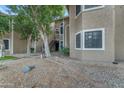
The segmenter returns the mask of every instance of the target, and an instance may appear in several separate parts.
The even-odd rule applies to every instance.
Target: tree
[[[5,34],[5,33],[9,32],[9,16],[6,15],[2,13],[0,13],[0,37],[3,38],[3,37]]]
[[[27,53],[29,56],[31,51],[30,50],[31,41],[34,41],[38,39],[38,32],[35,27],[36,26],[33,26],[32,22],[29,21],[31,20],[28,20],[27,16],[21,16],[19,15],[14,17],[15,25],[15,32],[16,30],[19,34],[20,32],[21,39],[26,40],[27,40]]]
[[[49,48],[48,39],[48,37],[47,37],[51,31],[50,25],[52,21],[53,22],[55,18],[61,17],[64,13],[64,7],[60,5],[43,5],[41,6],[37,5],[39,6],[29,5],[22,5],[18,6],[8,6],[10,9],[18,15],[22,16],[24,18],[25,15],[30,23],[31,21],[31,25],[32,23],[33,25],[39,33],[42,39],[44,45],[45,55],[47,57],[51,56]]]
[[[4,33],[8,33],[10,30],[9,31],[10,25],[9,27],[10,23],[9,25],[9,18],[10,20],[9,16],[2,13],[0,13],[0,33],[1,43],[2,47],[1,45],[2,51],[1,52],[3,53],[4,44],[3,41],[3,36],[6,34]],[[3,54],[2,55],[3,57]]]

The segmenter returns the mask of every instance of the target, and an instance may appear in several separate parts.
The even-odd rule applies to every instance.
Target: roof
[[[58,21],[69,18],[69,16],[64,16],[63,18],[55,19],[55,21]]]

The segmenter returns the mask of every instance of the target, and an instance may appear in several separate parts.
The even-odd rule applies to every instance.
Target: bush
[[[31,53],[34,53],[34,48],[30,48]]]
[[[66,56],[69,56],[69,48],[65,48],[61,49],[62,54]]]

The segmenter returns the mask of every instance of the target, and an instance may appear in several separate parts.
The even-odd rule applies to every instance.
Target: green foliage
[[[34,48],[30,48],[31,53],[34,53]]]
[[[17,18],[18,19],[14,19],[17,20],[17,28],[19,28],[21,33],[23,34],[21,35],[23,38],[27,38],[31,35],[36,38],[37,36],[37,39],[40,32],[40,35],[43,41],[46,41],[43,43],[49,42],[47,40],[47,36],[52,33],[50,25],[51,25],[51,24],[56,18],[61,17],[64,15],[64,7],[60,5],[17,5],[15,6],[9,6],[7,7],[11,9],[10,10],[16,14]],[[45,46],[45,53],[48,57],[50,55],[49,50],[49,46],[45,44],[44,44]]]
[[[1,38],[6,32],[9,32],[9,16],[5,15],[0,13],[1,14],[0,17],[0,34]]]
[[[19,15],[14,18],[15,22],[15,31],[19,32],[21,37],[21,39],[28,39],[31,34],[31,36],[32,40],[36,40],[38,37],[38,32],[33,24],[28,18],[28,17],[20,15]]]
[[[3,56],[5,57],[0,57],[0,60],[13,60],[18,59],[16,57],[12,56]]]
[[[63,55],[68,56],[69,56],[69,48],[64,48],[60,50]]]
[[[8,8],[10,8],[12,12],[16,13],[17,15],[18,17],[19,15],[19,20],[17,21],[21,22],[19,21],[23,21],[17,25],[22,25],[22,27],[26,27],[24,25],[26,24],[27,27],[27,23],[28,24],[30,28],[31,26],[31,29],[35,29],[37,31],[42,30],[43,33],[49,34],[51,33],[51,29],[50,25],[53,21],[54,19],[58,17],[62,17],[64,14],[64,7],[60,5],[18,5],[16,6],[8,6]],[[24,31],[25,33],[29,33],[26,31],[28,30]]]

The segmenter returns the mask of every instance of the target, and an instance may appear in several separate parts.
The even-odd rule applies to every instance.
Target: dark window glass
[[[81,33],[80,33],[76,35],[76,48],[81,48]]]
[[[9,40],[3,40],[5,49],[9,49]]]
[[[92,31],[90,32],[85,32],[85,48],[102,48],[102,31]]]
[[[60,47],[62,50],[63,46],[63,41],[61,41],[60,43]]]
[[[63,34],[64,28],[64,26],[63,21],[60,25],[60,34]]]
[[[76,17],[81,11],[81,5],[76,5]]]
[[[61,26],[63,26],[63,22],[62,21]]]
[[[63,30],[64,30],[62,25],[60,28],[60,33],[63,34]]]
[[[84,9],[87,9],[97,7],[102,6],[100,5],[84,5]]]

